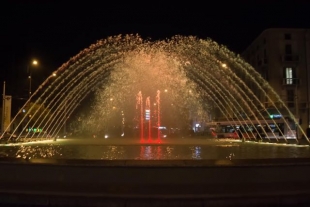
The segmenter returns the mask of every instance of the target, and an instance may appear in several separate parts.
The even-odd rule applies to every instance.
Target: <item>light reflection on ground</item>
[[[10,157],[27,159],[38,158],[74,159],[109,160],[187,160],[236,159],[263,159],[286,158],[310,158],[310,147],[307,145],[285,144],[258,143],[254,142],[242,142],[239,140],[232,140],[224,139],[220,140],[201,138],[196,138],[191,137],[187,138],[174,138],[151,141],[129,138],[92,139],[59,139],[56,141],[51,141],[32,142],[21,144],[0,144],[0,157]]]

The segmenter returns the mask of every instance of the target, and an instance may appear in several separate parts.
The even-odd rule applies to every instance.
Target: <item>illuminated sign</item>
[[[145,110],[145,118],[146,120],[150,120],[150,110]]]
[[[270,118],[273,119],[282,118],[282,115],[280,114],[270,114]]]
[[[26,129],[26,132],[31,132],[38,133],[43,131],[42,128],[30,128],[30,127]]]

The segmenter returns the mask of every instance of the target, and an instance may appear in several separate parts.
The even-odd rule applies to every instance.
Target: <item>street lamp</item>
[[[31,89],[32,83],[32,75],[31,66],[37,66],[38,65],[38,61],[37,60],[33,60],[30,67],[28,64],[28,72],[29,76],[28,74],[29,84],[29,98],[30,98],[32,93]]]

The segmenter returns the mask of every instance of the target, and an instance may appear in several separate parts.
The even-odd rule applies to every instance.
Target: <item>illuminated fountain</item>
[[[112,132],[117,136],[130,134],[135,122],[135,104],[144,104],[142,94],[156,94],[158,121],[158,128],[164,121],[166,125],[173,125],[185,129],[191,128],[190,121],[197,120],[204,123],[216,117],[221,117],[229,120],[240,121],[246,119],[261,120],[266,118],[263,112],[267,111],[264,104],[261,100],[268,100],[269,106],[295,120],[296,118],[266,81],[247,63],[243,59],[226,48],[209,39],[205,40],[194,37],[175,36],[163,41],[157,41],[143,40],[139,35],[119,35],[100,40],[70,59],[55,71],[58,74],[56,78],[52,75],[45,80],[24,105],[29,108],[25,114],[20,113],[15,116],[7,130],[17,135],[18,139],[29,136],[35,136],[25,129],[36,127],[44,130],[40,133],[54,137],[67,131],[85,136],[89,134],[95,134],[99,137]],[[166,89],[170,92],[164,98],[160,99],[159,91],[163,91]],[[296,123],[300,134],[309,142],[302,128]],[[145,137],[143,126],[141,123],[140,128],[140,138]],[[143,123],[143,110],[141,106],[140,122]],[[149,100],[145,106],[151,107]],[[142,91],[135,99],[138,91]]]
[[[137,121],[136,128],[139,129],[141,142],[145,142],[145,138],[147,138],[148,143],[149,142],[153,141],[153,138],[157,138],[156,141],[157,143],[160,142],[160,125],[161,121],[160,108],[160,92],[161,91],[157,90],[156,98],[156,102],[154,104],[154,110],[151,109],[151,98],[149,95],[146,99],[145,102],[145,108],[144,105],[142,93],[140,90],[136,97],[137,102],[136,105],[136,109],[137,113],[136,118]]]

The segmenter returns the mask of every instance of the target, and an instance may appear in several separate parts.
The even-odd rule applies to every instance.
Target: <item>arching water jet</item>
[[[158,120],[166,125],[179,127],[184,129],[183,133],[192,128],[193,120],[198,120],[201,124],[216,118],[224,118],[238,123],[246,119],[263,120],[267,117],[261,111],[267,111],[263,101],[268,99],[269,107],[273,107],[284,115],[297,120],[278,95],[262,77],[247,63],[243,59],[226,48],[209,39],[204,40],[191,36],[187,37],[175,36],[164,41],[157,41],[143,40],[139,35],[119,35],[101,40],[82,51],[60,67],[55,73],[60,74],[56,78],[52,76],[42,83],[25,104],[33,103],[42,110],[32,107],[24,114],[16,114],[7,130],[17,134],[19,138],[23,136],[40,137],[40,134],[30,134],[25,131],[26,127],[31,124],[41,128],[52,137],[57,136],[66,123],[70,123],[72,133],[86,136],[94,133],[103,136],[105,130],[110,130],[122,135],[122,127],[127,126],[132,129],[134,125],[131,121],[135,115],[134,108],[138,101],[133,98],[137,92],[143,90],[143,94],[156,94],[157,89],[158,91],[166,89],[170,92],[159,103],[160,97],[156,97],[158,108]],[[298,131],[309,141],[302,128],[296,123]],[[140,139],[144,137],[141,127]],[[29,121],[24,120],[31,115]],[[112,96],[113,102],[109,101]],[[119,120],[126,120],[125,123]],[[165,116],[161,117],[164,112]]]

